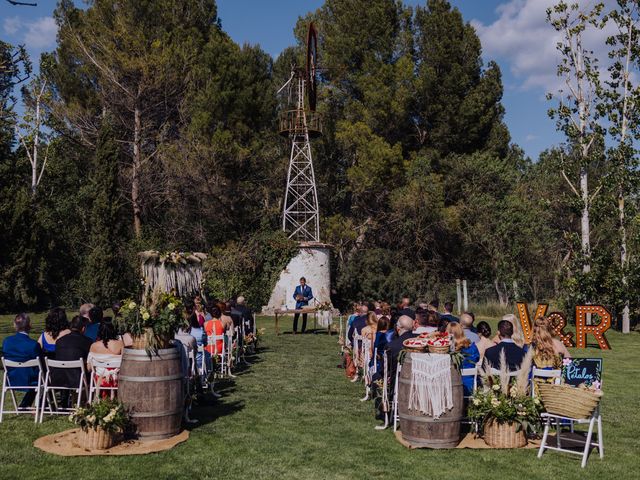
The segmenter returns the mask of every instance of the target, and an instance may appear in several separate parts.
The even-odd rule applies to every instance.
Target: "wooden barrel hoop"
[[[184,401],[183,394],[183,377],[180,353],[176,348],[162,349],[150,356],[146,351],[126,348],[124,352],[118,380],[118,396],[130,411],[133,421],[136,425],[140,440],[155,440],[169,438],[180,433]]]
[[[398,390],[398,402],[401,430],[403,439],[414,447],[420,447],[437,449],[450,448],[455,448],[460,440],[460,431],[464,410],[463,390],[460,372],[452,365],[451,370],[454,409],[445,412],[438,419],[425,415],[418,411],[409,410],[408,406],[411,380],[411,354],[407,354],[404,361],[400,375]]]

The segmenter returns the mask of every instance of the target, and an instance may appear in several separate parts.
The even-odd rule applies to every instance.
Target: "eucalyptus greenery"
[[[148,307],[137,303],[132,299],[123,300],[119,316],[115,321],[122,334],[126,332],[135,337],[145,337],[148,352],[155,351],[166,346],[167,341],[173,338],[179,329],[188,326],[187,319],[183,316],[184,308],[181,299],[171,294],[155,292],[151,299],[151,303]]]

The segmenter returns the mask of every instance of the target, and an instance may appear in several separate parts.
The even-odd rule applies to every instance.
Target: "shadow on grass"
[[[230,415],[232,415],[242,410],[245,406],[245,402],[242,400],[229,402],[225,402],[224,399],[220,399],[218,402],[212,405],[201,405],[194,407],[191,413],[191,418],[198,420],[198,423],[185,425],[185,428],[190,431],[195,430],[206,425],[214,422],[218,419]]]

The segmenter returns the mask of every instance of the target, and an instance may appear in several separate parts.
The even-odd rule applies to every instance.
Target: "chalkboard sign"
[[[563,360],[562,375],[563,383],[575,386],[582,384],[600,389],[602,380],[602,358],[574,358]]]

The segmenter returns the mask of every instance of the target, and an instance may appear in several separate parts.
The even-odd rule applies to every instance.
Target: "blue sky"
[[[513,141],[520,145],[530,157],[536,159],[541,151],[562,140],[556,132],[553,121],[548,118],[546,112],[550,105],[544,93],[557,89],[558,81],[554,74],[556,61],[554,31],[545,22],[545,9],[553,0],[450,0],[462,13],[464,18],[475,26],[482,41],[485,62],[492,59],[497,61],[502,70],[505,90],[503,102],[506,110],[505,120],[511,132]],[[218,0],[218,12],[224,28],[237,43],[259,44],[274,57],[294,42],[292,30],[298,17],[319,7],[323,0]],[[38,0],[38,7],[17,7],[0,0],[0,39],[13,44],[24,43],[36,63],[40,52],[54,49],[56,28],[51,16],[55,5],[55,0]],[[409,5],[425,4],[425,0],[404,0]]]

